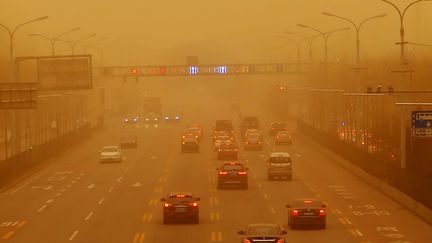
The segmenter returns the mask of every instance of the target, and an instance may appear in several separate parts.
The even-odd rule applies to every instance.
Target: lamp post
[[[1,27],[5,28],[8,32],[10,39],[10,54],[10,78],[13,82],[14,76],[13,77],[14,70],[13,72],[14,67],[13,62],[13,54],[14,48],[13,44],[14,36],[16,32],[19,28],[23,26],[31,23],[48,19],[48,16],[43,16],[20,24],[18,25],[13,29],[12,30],[2,24],[0,24]]]
[[[324,50],[325,52],[324,61],[327,65],[328,59],[328,39],[330,36],[333,33],[345,30],[349,30],[349,28],[348,27],[344,28],[342,28],[331,31],[324,32],[312,27],[302,24],[298,24],[299,27],[310,29],[316,32],[317,32],[323,37],[324,41]]]
[[[87,44],[83,45],[83,48],[84,54],[87,54],[87,48],[94,44],[95,43],[99,42],[104,41],[108,38],[104,37],[102,38],[100,38],[93,41]]]
[[[324,15],[334,17],[347,21],[353,25],[356,30],[356,60],[357,66],[360,62],[360,43],[359,36],[361,27],[368,21],[374,19],[381,18],[386,16],[386,14],[383,14],[370,17],[365,19],[357,25],[355,22],[347,18],[330,13],[326,12],[323,12]]]
[[[93,37],[96,36],[96,33],[93,33],[89,35],[81,38],[76,41],[69,41],[58,39],[58,41],[66,42],[69,46],[70,46],[72,55],[76,54],[75,53],[75,47],[83,41]]]
[[[300,42],[293,39],[292,39],[282,36],[279,35],[275,37],[279,38],[284,39],[294,44],[295,44],[297,52],[297,63],[300,63]]]
[[[405,59],[405,43],[406,45],[405,38],[404,19],[404,17],[408,9],[415,4],[420,2],[427,1],[432,1],[432,0],[417,0],[411,3],[410,3],[402,12],[400,8],[393,3],[387,0],[380,0],[382,1],[389,4],[395,8],[399,15],[400,19],[400,43],[396,43],[401,45],[400,52],[400,54],[401,64],[404,65],[406,64]]]
[[[78,28],[77,26],[76,28],[69,30],[60,34],[53,38],[48,37],[44,35],[38,34],[29,34],[29,36],[38,37],[44,38],[45,39],[49,41],[51,46],[51,55],[54,56],[55,54],[55,45],[56,41],[58,41],[60,37],[61,37],[67,34],[80,30],[79,26]]]
[[[305,36],[292,32],[288,30],[287,29],[286,33],[289,34],[297,36],[308,42],[309,48],[309,55],[310,61],[312,64],[313,60],[313,54],[312,47],[313,43],[317,36],[308,36],[310,37]]]

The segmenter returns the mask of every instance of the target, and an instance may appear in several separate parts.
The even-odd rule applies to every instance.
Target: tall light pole
[[[16,32],[19,28],[23,26],[31,23],[48,19],[48,16],[43,16],[20,24],[18,25],[13,29],[12,30],[2,24],[0,24],[1,27],[5,28],[8,32],[10,39],[10,62],[10,78],[13,82],[13,72],[14,74],[13,68],[14,70],[13,61],[13,51],[14,49],[13,44],[14,36]]]
[[[91,46],[95,43],[99,42],[104,41],[108,38],[104,37],[103,37],[98,39],[97,39],[87,44],[83,45],[84,54],[87,54],[87,48]]]
[[[387,14],[383,14],[370,17],[365,19],[357,25],[355,22],[347,18],[330,13],[326,12],[323,12],[324,15],[334,17],[347,21],[353,25],[356,30],[356,60],[357,66],[359,65],[360,61],[360,43],[359,36],[361,27],[368,21],[373,19],[385,17],[386,15]]]
[[[332,34],[336,32],[347,30],[349,30],[349,28],[348,27],[344,28],[342,28],[331,31],[324,32],[312,27],[302,24],[298,24],[299,27],[310,29],[314,31],[319,33],[323,38],[324,42],[324,48],[325,54],[324,59],[324,63],[328,63],[328,39],[330,36]]]
[[[427,1],[432,1],[432,0],[417,0],[411,3],[410,3],[402,12],[400,8],[393,3],[387,0],[380,0],[382,1],[389,4],[394,7],[397,11],[399,15],[400,19],[400,43],[396,43],[401,45],[400,51],[401,53],[400,54],[401,64],[404,65],[406,64],[405,59],[405,43],[406,45],[405,38],[404,19],[404,17],[408,9],[415,4],[420,2]]]
[[[297,36],[308,42],[309,48],[309,55],[310,61],[312,64],[313,60],[313,54],[312,47],[313,43],[317,36],[305,36],[292,32],[288,30],[287,29],[286,33],[289,34]]]
[[[93,37],[96,36],[96,33],[92,33],[92,34],[86,36],[81,38],[82,39],[79,39],[75,41],[69,41],[58,39],[58,41],[66,42],[70,47],[71,49],[71,54],[74,55],[75,53],[75,47],[81,42],[88,39]]]
[[[51,55],[54,56],[55,54],[55,42],[59,40],[59,38],[67,34],[80,30],[79,26],[78,28],[77,26],[76,28],[69,30],[58,35],[53,38],[51,38],[41,34],[29,34],[29,36],[38,37],[40,37],[49,41],[51,46]]]
[[[300,64],[300,42],[296,40],[292,39],[282,36],[279,35],[275,37],[279,38],[284,39],[294,44],[295,44],[297,52],[297,63]]]

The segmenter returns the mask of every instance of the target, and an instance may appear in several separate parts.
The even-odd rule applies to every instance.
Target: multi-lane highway
[[[72,148],[40,171],[0,194],[0,242],[21,243],[35,242],[52,243],[70,242],[91,243],[121,243],[125,242],[140,243],[181,242],[241,242],[236,232],[250,223],[265,222],[280,222],[288,231],[287,242],[422,242],[428,242],[432,237],[432,227],[415,215],[336,164],[331,157],[326,156],[309,142],[296,133],[294,122],[289,125],[294,134],[294,144],[287,146],[275,146],[271,137],[265,136],[265,145],[263,151],[245,151],[241,149],[239,158],[249,167],[249,189],[216,189],[216,168],[221,162],[217,161],[210,137],[212,124],[215,119],[230,118],[237,126],[238,112],[229,109],[231,101],[210,94],[200,96],[200,100],[184,104],[185,118],[180,124],[160,124],[156,127],[142,124],[123,124],[121,117],[109,117],[104,129],[96,133],[76,147]],[[317,197],[328,203],[327,229],[289,229],[287,225],[287,210],[284,206],[294,198]],[[163,225],[162,220],[162,205],[159,198],[172,191],[189,191],[200,197],[200,224]],[[264,161],[271,151],[288,151],[293,159],[293,181],[267,181]],[[121,135],[134,134],[138,136],[138,149],[123,149],[123,163],[99,164],[98,152],[103,145],[118,145]],[[204,126],[204,135],[199,153],[180,153],[180,135],[186,125],[193,122],[198,122]],[[257,102],[245,102],[240,105],[245,113],[257,115],[265,132],[269,123],[278,119]]]

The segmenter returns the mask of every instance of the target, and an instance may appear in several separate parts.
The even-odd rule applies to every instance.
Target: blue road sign
[[[413,111],[412,114],[412,136],[415,137],[432,137],[432,111]]]

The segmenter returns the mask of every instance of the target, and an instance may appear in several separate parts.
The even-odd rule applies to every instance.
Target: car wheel
[[[326,229],[326,223],[324,223],[321,225],[321,229]]]
[[[164,216],[163,219],[163,224],[169,224],[170,222],[168,217]]]
[[[192,220],[194,224],[198,224],[199,222],[199,214],[196,214],[192,219]]]

